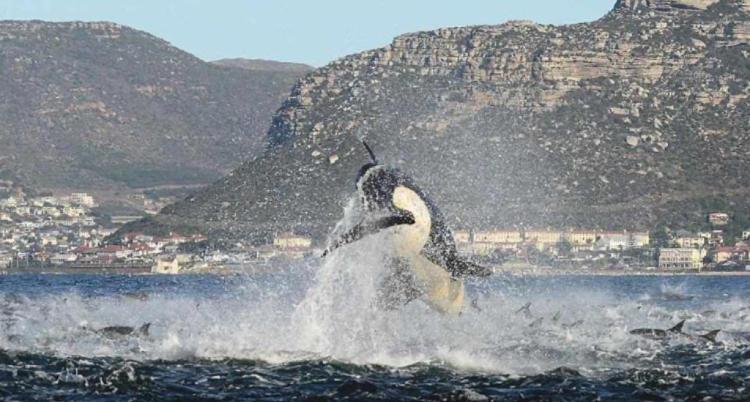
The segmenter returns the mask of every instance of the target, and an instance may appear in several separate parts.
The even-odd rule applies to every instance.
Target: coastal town
[[[50,194],[30,195],[8,182],[0,182],[0,189],[6,196],[0,199],[0,271],[51,272],[121,272],[166,274],[212,272],[256,266],[280,259],[293,260],[302,259],[319,254],[311,237],[289,231],[276,233],[260,244],[237,244],[230,250],[207,248],[207,238],[200,234],[183,234],[171,232],[162,236],[139,233],[126,233],[116,242],[107,241],[122,224],[141,216],[103,218],[94,212],[98,202],[88,193],[71,193],[63,196]],[[727,213],[717,212],[706,217],[712,230],[697,232],[664,228],[660,231],[610,231],[579,229],[562,230],[529,228],[470,230],[461,228],[453,233],[459,251],[482,263],[505,269],[532,267],[575,270],[692,272],[705,271],[750,271],[750,227],[733,242],[727,241],[724,229],[732,219]]]

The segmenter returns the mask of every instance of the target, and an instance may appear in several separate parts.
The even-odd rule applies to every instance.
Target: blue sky
[[[500,23],[512,19],[523,19],[556,24],[583,22],[597,19],[611,9],[616,0],[317,0],[69,0],[0,0],[0,19],[37,19],[55,21],[80,20],[102,20],[113,21],[152,33],[206,60],[230,57],[260,58],[300,62],[320,66],[341,56],[388,44],[394,36],[404,33],[441,27]]]

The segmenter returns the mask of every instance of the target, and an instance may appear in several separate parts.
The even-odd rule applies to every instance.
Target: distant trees
[[[669,247],[670,245],[670,237],[668,228],[664,224],[659,224],[651,231],[650,235],[652,246],[657,249]]]

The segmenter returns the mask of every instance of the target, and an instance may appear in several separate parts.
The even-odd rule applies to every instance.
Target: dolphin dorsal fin
[[[710,342],[714,343],[716,342],[716,338],[720,330],[714,330],[702,335],[699,337],[707,340]]]
[[[149,331],[151,324],[150,322],[143,324],[138,330],[139,333],[146,336],[149,336]]]
[[[681,333],[682,333],[682,329],[684,325],[685,321],[686,320],[683,320],[681,321],[673,327],[668,330],[668,332]]]

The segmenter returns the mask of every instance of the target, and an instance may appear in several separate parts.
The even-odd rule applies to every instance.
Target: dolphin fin
[[[669,332],[678,333],[682,333],[682,329],[684,325],[685,321],[686,320],[683,320],[681,321],[673,327],[667,330]]]
[[[364,220],[347,232],[342,235],[335,241],[323,252],[322,257],[325,257],[336,249],[340,247],[359,240],[368,235],[376,233],[381,230],[386,229],[393,226],[407,224],[414,224],[415,222],[413,215],[407,211],[397,210],[395,214],[377,219],[373,220]]]
[[[720,330],[714,330],[699,336],[701,338],[713,343],[716,343],[716,338]]]
[[[530,314],[530,310],[531,302],[527,302],[526,304],[516,311],[515,310],[515,314],[523,313],[528,314]]]
[[[149,336],[149,331],[151,323],[150,322],[142,325],[138,330],[139,334],[146,336]]]
[[[479,304],[478,298],[474,298],[471,302],[471,307],[478,311],[478,312],[482,312],[483,311]]]

